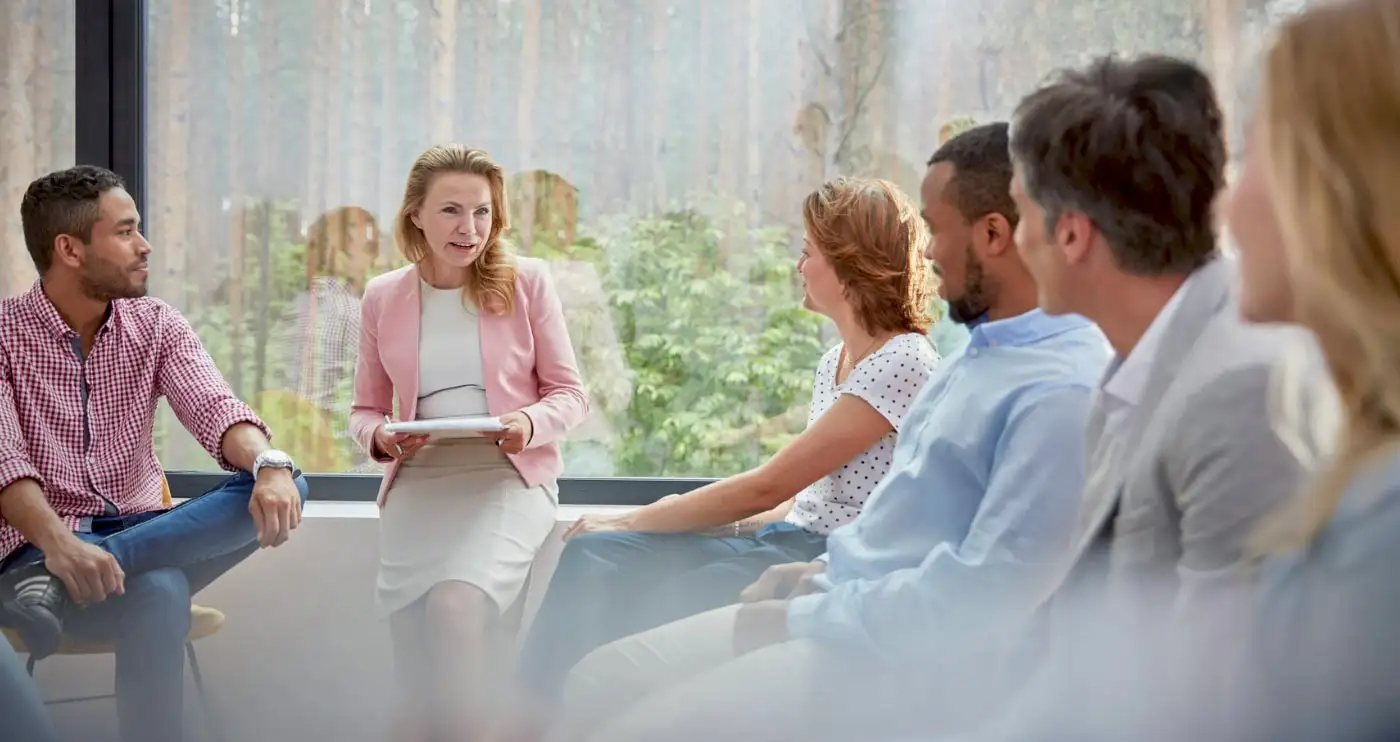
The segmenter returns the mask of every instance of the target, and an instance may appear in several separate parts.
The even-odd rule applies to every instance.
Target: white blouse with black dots
[[[828,411],[843,393],[853,395],[863,400],[887,419],[893,428],[875,444],[834,472],[818,480],[798,494],[786,521],[811,532],[825,534],[853,520],[859,513],[867,497],[890,469],[897,437],[907,412],[924,385],[936,369],[939,359],[929,338],[924,334],[908,333],[896,336],[861,361],[839,387],[835,382],[842,349],[840,343],[824,354],[816,375],[808,427]]]

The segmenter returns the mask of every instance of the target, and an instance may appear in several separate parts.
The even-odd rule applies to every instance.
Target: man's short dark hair
[[[1010,150],[1021,170],[1025,192],[1045,210],[1048,230],[1068,211],[1084,212],[1104,236],[1120,269],[1139,275],[1187,274],[1217,254],[1212,207],[1225,182],[1226,155],[1223,136],[1223,118],[1211,80],[1192,62],[1151,54],[1127,60],[1104,56],[1083,69],[1059,71],[1050,82],[1020,101],[1013,119]]]
[[[21,204],[21,221],[27,248],[39,274],[44,275],[53,263],[54,242],[58,236],[65,234],[75,237],[85,243],[90,241],[94,224],[101,219],[100,197],[109,190],[126,187],[122,178],[112,171],[96,166],[83,165],[48,174],[37,179],[28,186]]]
[[[964,218],[970,222],[991,213],[1001,213],[1014,228],[1018,220],[1018,212],[1009,192],[1013,171],[1009,150],[1009,125],[1004,122],[996,122],[971,128],[949,139],[938,148],[928,162],[929,167],[946,162],[953,167],[954,173],[942,197],[955,206]]]

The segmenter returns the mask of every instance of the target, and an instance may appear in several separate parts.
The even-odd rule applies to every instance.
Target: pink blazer
[[[585,418],[588,408],[560,304],[545,261],[518,256],[514,311],[510,315],[480,314],[480,336],[488,409],[493,416],[520,410],[532,421],[533,437],[521,454],[507,455],[528,487],[554,481],[563,470],[558,441]],[[349,431],[359,445],[373,456],[372,434],[397,403],[398,419],[415,420],[419,378],[420,276],[414,264],[373,278],[366,287],[362,302],[362,322]],[[388,465],[377,498],[381,507],[399,466],[396,462]]]

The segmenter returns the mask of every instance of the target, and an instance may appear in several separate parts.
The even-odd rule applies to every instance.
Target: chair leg
[[[192,642],[187,642],[185,647],[193,681],[200,701],[201,709],[206,721],[210,736],[217,742],[224,742],[225,738],[220,720],[217,715],[212,701],[208,696],[205,687],[195,648]]]
[[[110,699],[115,697],[114,693],[69,697],[43,701],[44,705],[51,706],[80,703],[89,701]],[[31,654],[26,661],[26,670],[29,676],[33,679],[37,663]]]

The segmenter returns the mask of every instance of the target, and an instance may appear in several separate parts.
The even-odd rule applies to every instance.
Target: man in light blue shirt
[[[1013,237],[1017,216],[1008,194],[1011,172],[1005,123],[974,128],[946,142],[932,159],[921,193],[933,239],[927,255],[937,263],[952,317],[974,326],[964,354],[946,363],[922,390],[898,441],[890,473],[872,493],[857,520],[831,534],[826,555],[815,562],[777,567],[744,593],[744,603],[692,617],[603,647],[582,661],[570,676],[557,738],[622,741],[687,738],[801,739],[849,732],[851,739],[876,739],[917,715],[885,712],[914,697],[879,675],[907,668],[927,677],[930,659],[955,675],[968,659],[992,657],[1011,642],[1058,577],[1073,532],[1083,484],[1083,432],[1093,390],[1111,355],[1104,337],[1083,317],[1050,317],[1036,309],[1037,289],[1017,254]]]

